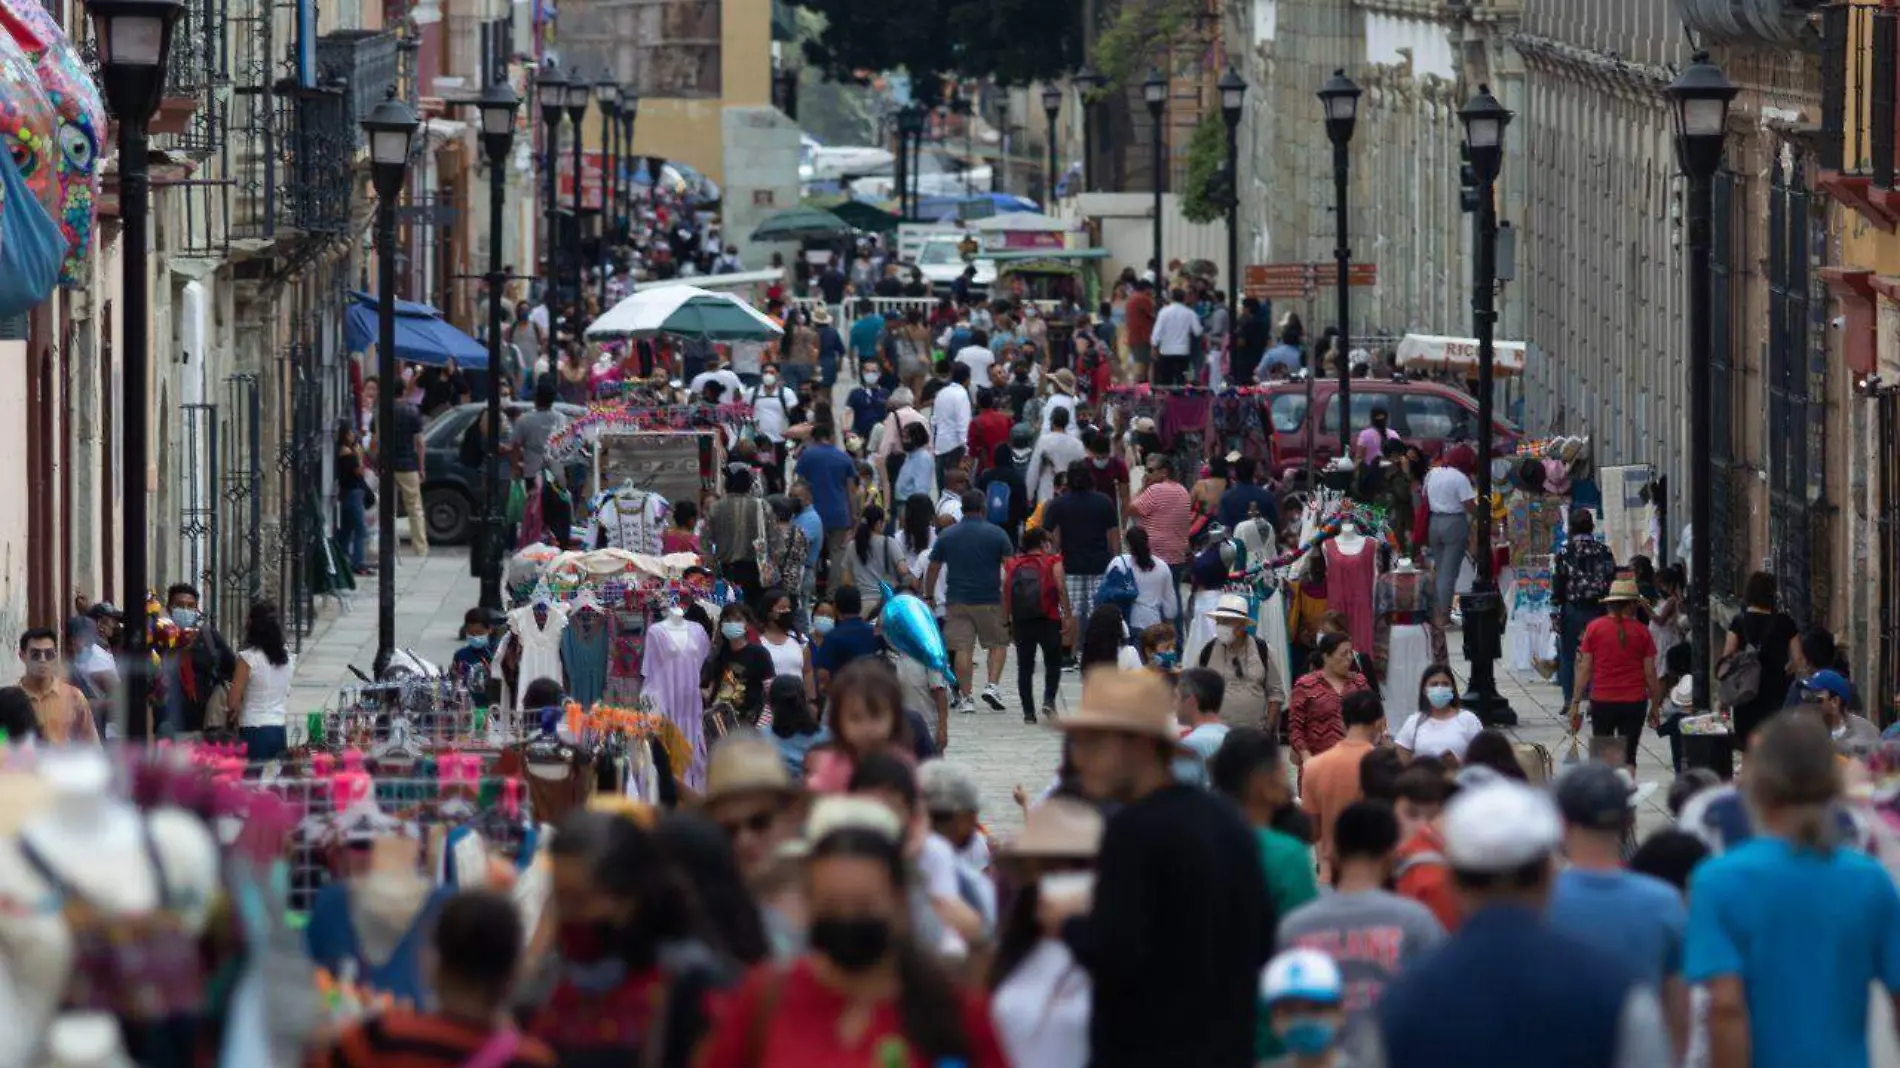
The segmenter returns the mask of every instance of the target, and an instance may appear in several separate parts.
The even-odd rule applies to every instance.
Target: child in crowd
[[[673,506],[671,518],[673,524],[662,533],[662,554],[685,553],[699,554],[700,550],[700,541],[697,531],[699,512],[698,506],[691,501],[681,501]]]
[[[853,772],[861,760],[871,752],[897,751],[909,759],[913,751],[899,683],[891,667],[875,660],[863,659],[846,666],[834,677],[827,694],[827,738],[823,747],[812,752],[807,761],[807,787],[815,793],[840,793],[846,790]]]
[[[471,695],[485,694],[488,687],[493,653],[492,628],[489,610],[478,607],[467,610],[458,638],[462,642],[452,657],[452,672],[455,678],[463,682]]]

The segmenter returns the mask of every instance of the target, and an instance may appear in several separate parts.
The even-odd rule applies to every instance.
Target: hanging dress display
[[[1433,581],[1421,570],[1400,568],[1376,578],[1373,604],[1378,616],[1374,654],[1379,676],[1384,680],[1381,693],[1388,711],[1415,708],[1424,671],[1443,654],[1431,623]]]
[[[1373,650],[1375,641],[1375,618],[1372,595],[1377,568],[1377,547],[1370,538],[1361,538],[1357,552],[1347,552],[1342,546],[1341,539],[1336,538],[1325,542],[1324,550],[1327,568],[1328,608],[1346,616],[1349,636],[1356,654]]]
[[[602,701],[605,693],[610,642],[606,617],[597,609],[585,609],[572,612],[561,640],[561,659],[566,670],[568,695],[587,709]]]
[[[624,487],[608,496],[598,505],[595,515],[593,535],[588,544],[621,549],[649,555],[659,555],[667,517],[671,511],[670,503],[659,494]]]
[[[700,689],[701,670],[710,652],[710,640],[702,626],[688,622],[661,624],[650,629],[646,638],[644,674],[644,694],[652,699],[657,711],[680,730],[691,753],[691,759],[685,776],[688,786],[695,790],[703,789],[706,759],[702,716],[704,705]]]
[[[609,614],[610,636],[610,650],[607,669],[606,697],[610,702],[620,705],[634,705],[642,693],[643,654],[649,623],[646,613],[637,607],[614,607]]]
[[[510,613],[511,633],[520,649],[518,677],[515,699],[517,710],[521,710],[525,694],[534,680],[548,678],[560,683],[563,679],[563,667],[561,654],[562,638],[568,623],[568,609],[559,603],[526,605]],[[545,623],[538,622],[536,612],[545,612]]]

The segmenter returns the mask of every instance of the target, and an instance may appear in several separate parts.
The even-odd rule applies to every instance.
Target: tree
[[[894,4],[884,0],[805,0],[800,6],[823,16],[824,28],[804,45],[806,58],[834,81],[863,83],[865,72],[904,70],[912,76],[912,93],[927,105],[941,103],[942,76],[988,78],[1007,85],[1062,77],[1080,65],[1082,54],[1082,9],[1080,0],[1058,0],[1053,4],[1019,0],[908,0]]]
[[[1197,224],[1223,220],[1234,195],[1232,176],[1227,173],[1227,136],[1225,122],[1218,113],[1203,116],[1190,135],[1186,163],[1187,171],[1180,205],[1183,218]]]

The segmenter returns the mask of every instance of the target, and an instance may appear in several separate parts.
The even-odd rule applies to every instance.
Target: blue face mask
[[[200,620],[200,613],[195,609],[179,607],[171,610],[170,614],[174,623],[180,627],[188,629],[196,627]]]
[[[4,190],[4,211],[0,213],[0,317],[9,317],[28,311],[45,301],[55,288],[66,249],[58,225],[26,186],[15,165],[8,158],[0,167],[0,190]]]
[[[836,621],[829,617],[819,616],[813,619],[812,624],[813,631],[817,634],[822,635],[830,633],[833,629]]]
[[[1322,1053],[1332,1048],[1337,1029],[1331,1020],[1311,1018],[1297,1018],[1279,1033],[1286,1048],[1292,1054],[1309,1056]]]
[[[484,635],[474,635],[472,634],[465,637],[465,646],[471,650],[480,651],[487,649],[489,642],[488,636]]]

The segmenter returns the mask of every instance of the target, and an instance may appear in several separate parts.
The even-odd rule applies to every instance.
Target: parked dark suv
[[[1478,401],[1462,391],[1436,382],[1358,379],[1351,382],[1351,427],[1355,434],[1370,425],[1373,410],[1383,408],[1388,414],[1389,426],[1407,441],[1419,444],[1427,455],[1435,457],[1450,444],[1477,439]],[[1289,382],[1271,386],[1265,401],[1267,419],[1272,432],[1274,471],[1289,486],[1303,482],[1310,428],[1317,469],[1332,461],[1338,453],[1339,423],[1338,382],[1328,378],[1312,382],[1314,412],[1309,411],[1306,382]],[[1520,430],[1494,413],[1494,447],[1496,454],[1507,455],[1515,449]]]
[[[423,498],[431,544],[466,544],[480,515],[483,490],[483,471],[463,464],[459,455],[463,437],[486,406],[481,403],[467,403],[445,410],[431,420],[424,431],[426,458]],[[510,421],[533,408],[530,402],[503,402],[503,410]],[[557,402],[556,409],[571,420],[585,414],[585,407]]]

